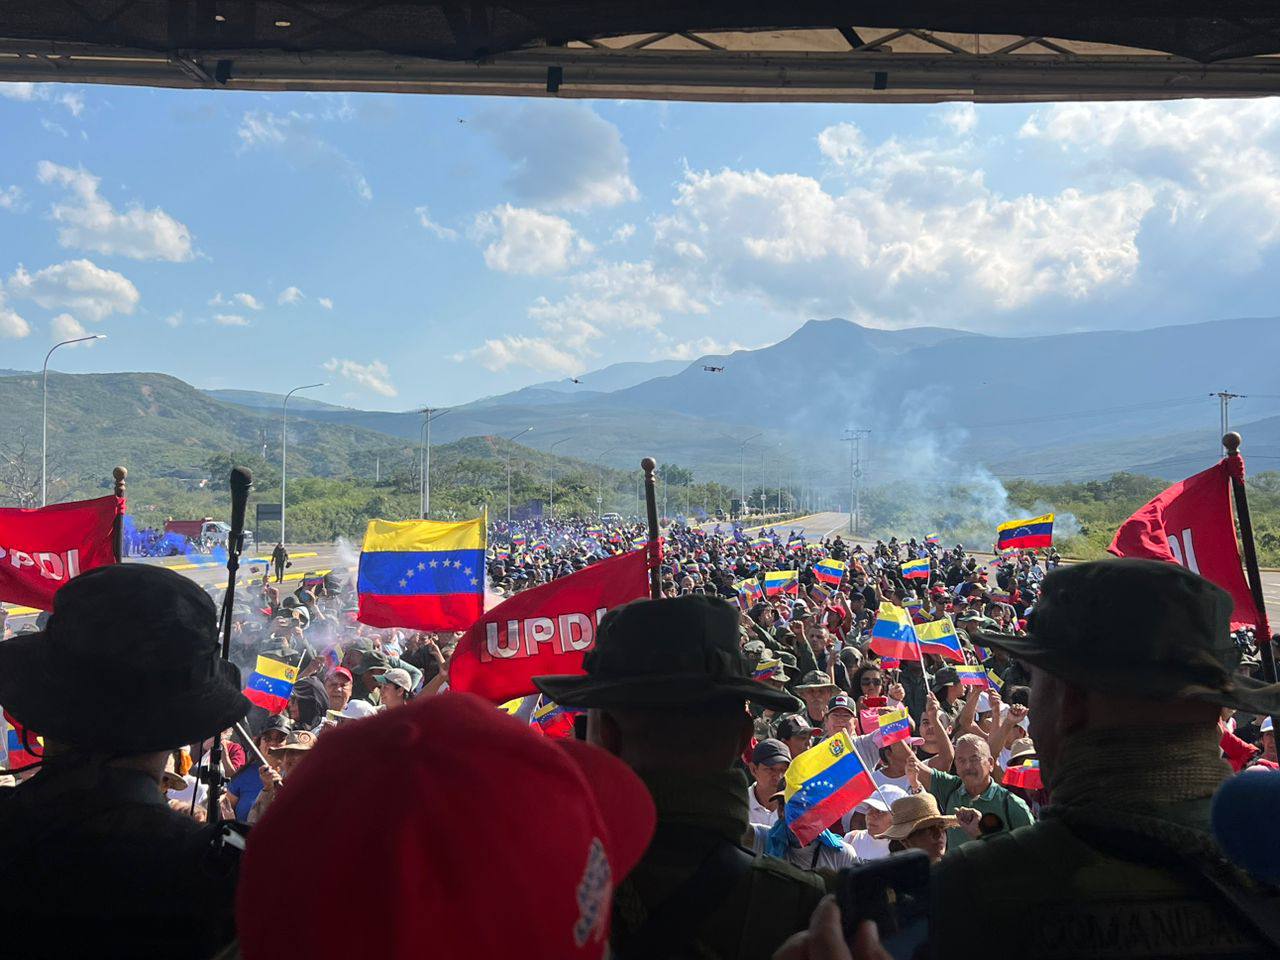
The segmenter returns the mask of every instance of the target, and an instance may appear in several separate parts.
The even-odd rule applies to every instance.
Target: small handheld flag
[[[770,597],[778,595],[797,595],[799,582],[798,577],[798,571],[793,570],[767,571],[764,578],[764,590],[765,596]]]
[[[859,757],[847,732],[842,732],[797,755],[786,772],[784,786],[786,824],[802,846],[809,844],[832,823],[874,792],[875,786],[868,769]]]
[[[904,579],[928,579],[930,575],[930,562],[928,558],[923,558],[903,563],[901,566],[902,575]]]
[[[248,677],[243,693],[247,699],[274,715],[283,712],[288,704],[298,673],[297,667],[264,655],[258,655],[254,671]]]
[[[828,558],[821,560],[813,566],[814,576],[821,582],[834,585],[839,585],[843,579],[847,569],[847,562]]]
[[[925,536],[925,543],[931,545],[938,545],[940,542],[940,538],[938,534],[935,533]]]
[[[954,666],[961,683],[965,686],[973,686],[983,689],[989,689],[991,685],[988,679],[987,674],[983,667],[977,665],[959,664]]]
[[[762,600],[764,595],[759,581],[754,578],[748,578],[734,584],[735,591],[742,600],[745,606],[749,607]]]
[[[1031,549],[1052,546],[1055,514],[1048,514],[1029,519],[1009,521],[997,527],[997,550],[1020,549]]]
[[[918,627],[917,634],[921,648],[924,652],[936,654],[962,664],[965,658],[956,630],[950,618],[943,617],[938,620],[925,623]]]
[[[888,602],[881,602],[877,614],[877,618],[872,628],[869,648],[878,655],[893,657],[903,660],[920,661],[921,657],[919,645],[914,626],[906,610]]]
[[[878,718],[878,728],[874,731],[876,743],[881,747],[897,742],[909,739],[911,735],[911,724],[906,707],[891,712],[881,714]]]
[[[993,669],[989,669],[984,672],[988,681],[988,685],[998,692],[1002,689],[1004,681]]]

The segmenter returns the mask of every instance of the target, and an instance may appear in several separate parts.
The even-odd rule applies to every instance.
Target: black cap
[[[777,739],[770,738],[759,741],[753,749],[750,757],[751,763],[770,765],[789,763],[792,759],[790,751],[786,744]]]
[[[945,687],[954,684],[961,682],[958,672],[953,666],[945,666],[934,673],[933,678],[932,689],[935,693]]]
[[[839,709],[847,711],[855,716],[857,715],[857,710],[855,701],[846,694],[841,693],[831,698],[828,702],[827,709],[829,713]]]
[[[775,725],[776,737],[782,740],[788,740],[803,736],[810,736],[820,731],[812,725],[802,716],[797,714],[789,714],[778,719]]]

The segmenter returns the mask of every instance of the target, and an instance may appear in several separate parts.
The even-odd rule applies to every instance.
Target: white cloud
[[[1137,233],[1153,202],[1150,191],[1136,181],[1092,193],[1070,188],[1052,196],[1001,197],[986,187],[979,171],[966,169],[954,153],[891,140],[872,148],[853,124],[838,124],[819,135],[819,149],[852,183],[845,192],[833,192],[811,177],[755,171],[686,172],[671,213],[655,224],[660,246],[683,254],[680,263],[702,289],[760,296],[781,310],[875,318],[894,324],[936,320],[936,304],[945,303],[949,318],[973,317],[991,323],[990,312],[1017,309],[1048,296],[1082,300],[1132,279],[1139,263]]]
[[[67,201],[53,204],[51,215],[60,226],[58,234],[60,246],[143,260],[187,261],[193,258],[190,232],[186,226],[158,208],[146,209],[136,203],[123,212],[118,212],[99,192],[100,179],[82,168],[74,169],[41,160],[37,167],[38,180],[43,184],[63,187],[69,194]]]
[[[176,328],[182,325],[184,321],[184,316],[183,311],[180,310],[170,314],[164,318],[164,321],[169,327]]]
[[[950,129],[956,136],[964,136],[974,131],[978,123],[978,116],[974,103],[967,103],[954,104],[944,109],[940,117],[942,123]]]
[[[333,310],[333,299],[326,297],[319,297],[317,303],[324,309],[329,310]]]
[[[538,208],[581,211],[595,207],[609,207],[638,199],[639,193],[629,174],[629,158],[619,130],[585,104],[560,101],[530,101],[521,105],[506,104],[486,110],[473,120],[474,127],[489,135],[512,166],[506,185],[521,202]]]
[[[726,355],[738,350],[747,348],[735,341],[723,342],[710,337],[702,337],[692,340],[666,343],[654,348],[650,354],[656,358],[683,360],[692,360],[709,355]]]
[[[605,264],[570,278],[571,294],[554,302],[541,298],[529,309],[529,316],[545,324],[549,322],[562,323],[571,319],[581,320],[599,328],[627,328],[652,329],[661,325],[669,314],[706,314],[707,306],[695,297],[677,280],[657,273],[651,261],[625,262]]]
[[[611,242],[616,243],[622,243],[627,241],[635,235],[636,231],[635,225],[631,223],[625,223],[614,230],[611,237]]]
[[[304,297],[303,292],[296,286],[289,286],[280,292],[277,298],[278,305],[294,305],[300,302]]]
[[[232,299],[234,303],[242,307],[256,311],[260,311],[263,307],[262,303],[249,293],[240,292],[233,295]]]
[[[1196,251],[1196,268],[1209,263],[1237,274],[1258,268],[1262,253],[1280,244],[1280,103],[1270,99],[1232,101],[1191,100],[1168,103],[1057,104],[1037,111],[1024,124],[1018,136],[1025,142],[1059,148],[1062,156],[1079,165],[1087,176],[1112,182],[1137,178],[1154,192],[1166,225],[1151,242]]]
[[[421,226],[433,234],[439,239],[452,241],[457,239],[459,235],[457,231],[437,223],[430,218],[428,206],[415,207],[415,212],[418,217]]]
[[[307,165],[336,167],[345,177],[356,194],[364,201],[372,200],[372,190],[359,165],[321,135],[318,128],[322,122],[351,120],[355,111],[347,101],[339,110],[327,110],[318,114],[293,111],[283,114],[252,110],[244,114],[237,129],[241,150],[276,149],[291,162]]]
[[[322,365],[326,371],[337,373],[344,378],[354,382],[382,396],[393,397],[399,392],[392,383],[388,366],[382,361],[372,360],[366,365],[353,360],[333,358]]]
[[[55,341],[74,339],[87,336],[88,332],[84,326],[70,314],[62,313],[53,318],[50,325],[51,339]],[[83,341],[85,342],[67,345],[71,349],[82,347],[92,347],[96,341]]]
[[[21,188],[16,185],[12,185],[8,187],[0,188],[0,210],[18,211],[23,195]]]
[[[13,100],[28,102],[49,102],[59,104],[75,117],[79,117],[83,112],[85,104],[83,95],[79,92],[58,84],[26,82],[0,83],[0,96]]]
[[[213,316],[213,321],[219,325],[226,326],[244,327],[249,325],[248,319],[239,314],[228,314],[220,313]]]
[[[0,338],[20,339],[29,335],[31,331],[30,324],[20,315],[6,304],[4,289],[0,287]]]
[[[452,359],[459,362],[471,359],[478,361],[488,371],[497,372],[512,366],[521,366],[540,371],[571,375],[582,369],[580,357],[563,349],[547,338],[510,335],[502,338],[488,339],[480,347],[454,354]]]
[[[31,275],[21,264],[8,280],[8,292],[15,297],[32,300],[45,309],[65,309],[95,323],[114,313],[132,314],[140,298],[137,288],[120,273],[102,268],[87,259],[78,259],[46,267]]]
[[[562,218],[530,209],[519,208],[506,204],[478,216],[476,223],[476,237],[498,236],[484,250],[484,262],[491,269],[507,273],[537,275],[563,272],[592,250],[591,245],[577,236],[571,225]]]

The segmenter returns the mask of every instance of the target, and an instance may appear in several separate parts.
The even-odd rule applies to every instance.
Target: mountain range
[[[840,439],[848,426],[871,430],[861,450],[868,483],[925,475],[942,480],[964,478],[982,466],[999,476],[1081,480],[1123,470],[1178,478],[1214,461],[1219,429],[1218,390],[1243,394],[1230,407],[1232,425],[1241,430],[1253,471],[1280,466],[1280,393],[1272,370],[1280,349],[1280,319],[1244,318],[1130,331],[1093,331],[1033,337],[994,337],[939,326],[883,331],[839,319],[809,321],[778,344],[692,360],[620,363],[577,378],[545,382],[450,408],[432,424],[432,444],[479,436],[519,437],[521,445],[631,471],[644,454],[692,468],[698,480],[711,479],[756,485],[764,472],[771,487],[779,474],[836,491],[848,488],[849,448]],[[155,469],[185,470],[212,454],[278,442],[281,396],[257,391],[201,391],[165,374],[50,374],[50,445],[74,468],[100,473],[117,460],[153,460]],[[289,402],[291,458],[320,474],[362,476],[375,456],[410,456],[420,437],[421,413],[366,411],[296,396]],[[39,437],[39,374],[0,370],[0,444]]]

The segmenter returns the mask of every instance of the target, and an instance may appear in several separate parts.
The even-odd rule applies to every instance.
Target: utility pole
[[[1225,436],[1229,431],[1229,405],[1231,400],[1248,397],[1246,396],[1225,391],[1221,391],[1216,393],[1210,394],[1210,397],[1218,397],[1220,404],[1220,426],[1218,436],[1220,438]]]
[[[843,440],[851,443],[850,452],[850,514],[849,531],[851,536],[857,536],[860,526],[860,490],[862,473],[861,464],[861,441],[871,435],[870,428],[847,428]]]

